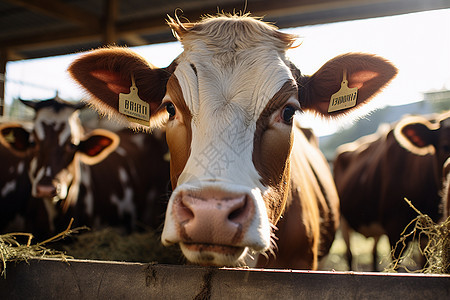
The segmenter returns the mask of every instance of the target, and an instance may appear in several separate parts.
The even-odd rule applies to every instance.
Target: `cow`
[[[376,248],[378,240],[383,234],[387,235],[391,246],[395,246],[403,230],[418,214],[405,202],[404,198],[410,200],[414,206],[424,214],[428,214],[436,223],[442,215],[441,204],[441,191],[443,187],[442,172],[444,163],[450,154],[450,113],[445,113],[433,120],[429,120],[422,116],[407,116],[398,122],[392,125],[383,124],[376,133],[360,138],[354,142],[342,145],[337,149],[334,164],[334,177],[340,199],[343,232],[347,247],[347,257],[349,268],[352,268],[352,256],[350,248],[349,233],[350,229],[361,233],[367,237],[375,237],[373,252],[373,270],[377,270],[378,261]],[[398,258],[400,247],[397,247],[393,257]]]
[[[13,232],[22,230],[24,225],[24,217],[26,213],[26,205],[31,195],[31,187],[27,172],[26,171],[26,162],[24,157],[19,157],[15,155],[0,143],[0,229],[0,233]],[[9,133],[4,124],[0,124],[0,132],[6,136],[10,136],[10,131]]]
[[[167,152],[167,146],[163,135],[134,134],[127,129],[115,133],[104,129],[95,129],[85,134],[79,118],[79,110],[84,107],[85,103],[69,103],[57,97],[42,101],[20,101],[35,110],[35,118],[32,132],[27,131],[21,124],[4,124],[0,142],[12,153],[25,160],[24,167],[29,178],[31,199],[26,204],[26,228],[39,238],[47,237],[64,229],[68,225],[71,218],[75,219],[74,226],[84,225],[95,228],[103,226],[121,226],[130,231],[140,226],[157,229],[162,223],[166,202],[164,197],[167,193],[168,173],[168,163],[163,159]],[[146,157],[150,152],[153,156],[151,161]],[[20,186],[24,191],[28,187]],[[141,184],[144,179],[146,184]],[[145,153],[141,151],[145,147]]]
[[[164,245],[178,244],[188,262],[200,265],[227,266],[244,265],[275,268],[316,269],[319,256],[326,254],[331,246],[339,220],[339,202],[331,173],[321,152],[304,134],[295,115],[302,110],[311,111],[326,117],[342,115],[351,108],[328,113],[330,97],[339,90],[346,72],[345,84],[358,90],[355,106],[368,101],[396,75],[397,70],[391,63],[377,56],[359,53],[347,54],[332,59],[312,76],[304,76],[286,57],[286,51],[293,46],[296,36],[278,31],[276,27],[249,16],[219,15],[206,18],[197,23],[183,23],[169,17],[168,24],[185,49],[167,68],[157,68],[127,48],[115,47],[100,48],[82,55],[70,65],[68,71],[78,84],[90,93],[89,104],[120,122],[135,121],[129,123],[131,127],[152,128],[164,127],[170,154],[170,173],[173,190],[168,203],[161,240]],[[127,104],[134,110],[123,115],[120,110]],[[142,107],[143,115],[133,115]],[[136,103],[131,105],[126,100]]]

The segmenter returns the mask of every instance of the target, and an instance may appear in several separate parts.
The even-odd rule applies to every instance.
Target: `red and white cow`
[[[163,137],[152,135],[131,133],[128,129],[115,133],[102,129],[95,129],[85,134],[79,118],[79,110],[86,104],[65,102],[58,97],[43,101],[21,101],[35,110],[34,128],[30,134],[21,124],[3,124],[0,141],[11,152],[24,159],[26,172],[31,183],[30,193],[33,199],[26,201],[26,230],[30,230],[38,237],[45,237],[65,228],[72,216],[75,220],[75,226],[85,225],[95,227],[108,225],[123,226],[130,230],[135,229],[138,224],[155,228],[161,225],[166,205],[165,196],[169,179],[167,162],[163,158],[167,151],[167,146]],[[153,155],[152,161],[146,157],[151,151]],[[17,189],[26,190],[26,186],[18,186]],[[155,172],[153,168],[163,169]]]
[[[119,120],[127,120],[119,112],[119,95],[128,94],[134,78],[139,98],[148,103],[151,111],[150,127],[165,126],[168,145],[171,154],[170,167],[173,192],[169,200],[162,237],[163,245],[179,244],[186,258],[191,262],[202,265],[233,266],[243,264],[247,254],[273,251],[275,255],[259,256],[258,266],[316,269],[319,255],[326,254],[333,240],[339,217],[338,199],[333,180],[324,157],[315,145],[311,144],[293,118],[297,111],[308,110],[324,116],[339,115],[343,112],[328,113],[330,97],[340,89],[344,71],[347,71],[348,85],[359,89],[357,104],[366,102],[396,75],[396,68],[380,57],[364,54],[346,54],[331,60],[312,76],[304,76],[286,57],[286,50],[292,47],[296,37],[279,31],[273,26],[248,16],[219,16],[205,19],[198,23],[183,23],[170,19],[169,25],[183,45],[185,51],[167,68],[158,69],[128,49],[115,47],[98,49],[81,56],[68,69],[74,79],[92,95],[91,105]]]
[[[403,230],[418,215],[403,199],[407,198],[413,205],[423,213],[429,215],[436,223],[442,216],[442,189],[444,185],[443,167],[450,154],[450,113],[440,114],[436,119],[429,120],[421,116],[408,116],[391,126],[381,126],[377,133],[361,138],[352,143],[342,145],[338,148],[334,166],[334,176],[341,203],[341,208],[343,231],[347,246],[348,265],[351,269],[352,258],[348,233],[350,228],[363,234],[367,237],[375,237],[375,244],[373,250],[373,269],[376,270],[378,264],[376,247],[379,237],[384,234],[388,236],[391,246],[395,246]],[[398,257],[398,250],[394,256]]]

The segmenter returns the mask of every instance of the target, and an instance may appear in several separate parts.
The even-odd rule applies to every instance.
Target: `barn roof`
[[[203,14],[214,14],[219,11],[231,12],[244,10],[258,16],[265,16],[265,20],[273,22],[281,28],[391,15],[450,7],[450,1],[444,0],[287,0],[130,0],[123,1],[118,0],[0,0],[0,60],[5,61],[53,56],[87,50],[112,42],[121,45],[135,46],[172,41],[175,41],[169,29],[165,24],[166,14],[174,15],[177,8],[184,11],[176,13],[192,21],[199,19]]]

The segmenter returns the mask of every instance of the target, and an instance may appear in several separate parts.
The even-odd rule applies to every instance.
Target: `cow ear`
[[[338,115],[349,111],[352,108],[332,112],[328,112],[331,96],[340,90],[344,75],[346,73],[349,88],[358,88],[356,104],[353,108],[372,99],[385,86],[396,76],[397,70],[391,63],[384,59],[374,55],[359,53],[349,53],[333,58],[324,65],[312,76],[301,76],[297,79],[299,87],[299,97],[302,108],[326,116]]]
[[[420,116],[410,116],[402,119],[394,128],[394,136],[401,146],[411,152],[417,155],[421,155],[434,154],[437,135],[437,129],[439,129],[439,123],[435,124]]]
[[[39,101],[24,100],[24,99],[19,98],[18,100],[23,104],[35,110],[35,111],[37,110],[37,106],[39,102]]]
[[[132,83],[131,79],[133,75],[138,92],[139,99],[149,103],[151,116],[151,122],[156,121],[157,115],[154,113],[160,105],[166,91],[166,85],[167,81],[174,69],[174,64],[168,67],[163,69],[155,67],[149,63],[143,58],[127,48],[112,47],[94,50],[83,55],[72,63],[69,67],[68,70],[71,75],[90,95],[89,103],[102,113],[112,116],[117,119],[127,122],[125,117],[119,113],[119,94],[122,93],[129,94]]]
[[[85,138],[78,146],[78,151],[81,155],[81,161],[86,164],[91,165],[99,163],[118,147],[120,140],[118,135],[110,131],[102,129],[95,129],[88,134]]]
[[[30,135],[28,131],[23,128],[21,124],[15,123],[6,123],[0,125],[0,144],[1,144],[15,155],[19,157],[23,157],[26,155],[30,145],[29,138]]]

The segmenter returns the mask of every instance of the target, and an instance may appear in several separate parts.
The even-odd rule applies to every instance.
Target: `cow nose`
[[[178,224],[181,239],[185,242],[191,243],[195,243],[223,245],[236,245],[241,241],[244,234],[251,222],[254,209],[253,201],[250,201],[246,195],[242,195],[230,197],[219,197],[215,196],[209,197],[205,197],[189,195],[183,195],[174,202],[173,210],[176,224]]]
[[[36,197],[39,198],[52,198],[56,196],[57,194],[57,190],[55,186],[54,185],[46,184],[40,184],[36,186]]]

